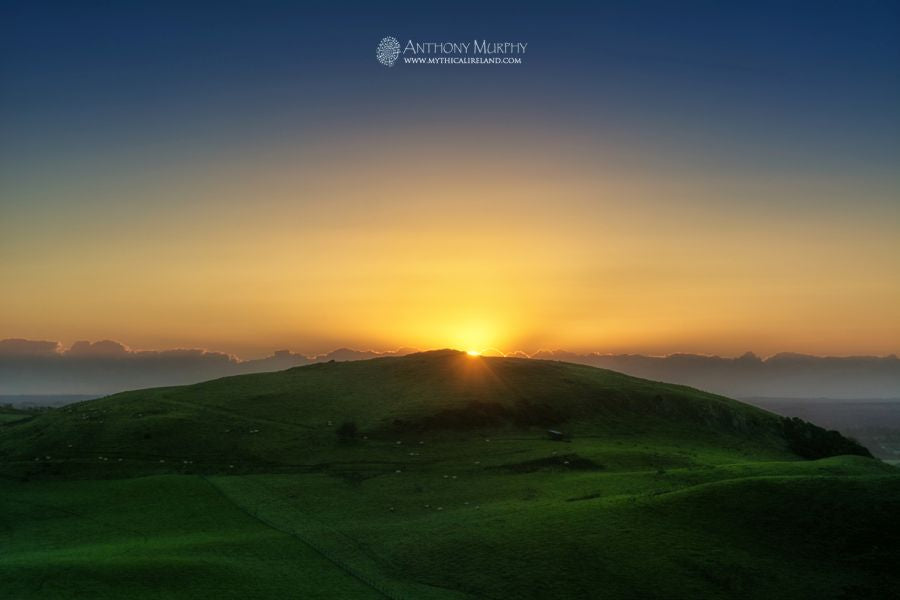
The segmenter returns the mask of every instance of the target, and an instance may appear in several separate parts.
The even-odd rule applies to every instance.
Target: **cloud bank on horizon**
[[[400,356],[418,351],[415,347],[389,351],[359,350],[342,348],[323,354],[309,356],[281,349],[264,358],[245,360],[233,355],[202,349],[134,350],[115,340],[79,341],[66,348],[59,342],[15,338],[0,340],[0,396],[81,394],[102,395],[138,388],[188,384],[231,375],[280,370],[319,362],[357,360],[389,356]],[[734,397],[900,398],[900,360],[896,355],[827,357],[782,352],[763,359],[750,352],[737,357],[725,357],[684,353],[659,356],[632,354],[579,353],[560,350],[540,350],[530,354],[520,351],[505,354],[512,357],[557,360],[616,370],[633,376],[682,384]]]

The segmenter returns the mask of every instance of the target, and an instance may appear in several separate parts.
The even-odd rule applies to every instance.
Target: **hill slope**
[[[281,598],[287,596],[453,600],[465,598],[884,598],[900,587],[897,512],[900,508],[900,477],[895,469],[865,456],[866,450],[836,434],[698,390],[632,378],[610,371],[549,361],[473,357],[443,350],[400,358],[314,365],[276,373],[232,377],[190,386],[135,391],[86,402],[0,425],[0,595],[18,598]],[[550,439],[548,426],[565,432],[567,440]],[[802,458],[850,453],[817,460]]]
[[[474,358],[453,350],[352,362],[314,364],[280,372],[229,377],[195,385],[128,392],[64,407],[2,431],[0,454],[7,464],[28,462],[30,473],[45,472],[45,456],[69,460],[68,471],[73,473],[81,463],[96,466],[99,459],[107,472],[115,473],[113,462],[143,460],[167,466],[147,468],[169,472],[173,461],[190,470],[221,471],[226,463],[245,470],[270,470],[274,467],[309,464],[332,454],[337,428],[346,422],[372,440],[443,432],[503,429],[530,430],[558,427],[576,435],[663,435],[670,438],[708,439],[724,446],[740,445],[776,456],[794,450],[807,457],[867,452],[837,435],[822,448],[806,448],[822,437],[803,423],[789,423],[770,413],[729,399],[681,386],[646,381],[601,369],[559,362],[509,358]]]

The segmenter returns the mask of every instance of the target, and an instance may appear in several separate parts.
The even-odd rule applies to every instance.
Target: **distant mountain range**
[[[735,358],[689,354],[674,354],[662,357],[625,354],[616,355],[595,353],[581,354],[559,351],[540,351],[530,356],[534,358],[553,359],[605,368],[644,378],[683,384],[732,397],[794,397],[803,398],[816,397],[854,399],[861,398],[900,398],[900,360],[895,354],[883,357],[871,356],[824,357],[792,353],[779,353],[764,359],[750,352]]]
[[[243,360],[228,354],[198,349],[153,351],[133,350],[116,341],[78,342],[66,350],[58,342],[17,339],[0,340],[0,396],[70,394],[100,395],[138,388],[188,384],[231,375],[280,370],[316,362],[359,360],[387,356],[402,356],[418,350],[410,347],[387,352],[365,351],[343,348],[317,356],[307,356],[282,349],[263,359]],[[674,354],[662,357],[628,354],[579,353],[541,350],[531,355],[519,351],[510,355],[584,364],[614,370],[642,378],[683,384],[732,397],[755,397],[900,398],[900,359],[894,355],[884,356],[823,357],[788,353],[782,353],[763,359],[750,352],[735,358],[689,354]]]

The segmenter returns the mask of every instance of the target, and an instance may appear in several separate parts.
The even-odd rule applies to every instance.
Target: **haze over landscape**
[[[112,340],[95,342],[79,341],[66,348],[59,342],[7,339],[0,341],[0,396],[23,395],[60,395],[67,394],[102,395],[136,388],[184,384],[235,374],[278,370],[317,362],[355,360],[387,356],[400,356],[422,350],[406,347],[389,351],[359,350],[344,348],[309,356],[281,349],[268,356],[246,360],[225,353],[201,349],[135,350]],[[820,357],[790,353],[781,353],[763,358],[749,352],[734,358],[681,353],[665,356],[649,356],[633,354],[578,353],[559,350],[540,350],[528,353],[520,351],[503,353],[495,349],[478,352],[483,354],[558,360],[607,368],[645,378],[680,383],[734,397],[825,397],[837,399],[900,399],[900,360],[895,356]]]

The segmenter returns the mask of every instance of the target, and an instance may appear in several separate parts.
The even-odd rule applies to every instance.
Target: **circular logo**
[[[393,66],[399,56],[400,50],[400,43],[394,36],[387,36],[382,39],[378,45],[376,52],[376,59],[382,64],[388,67]]]

